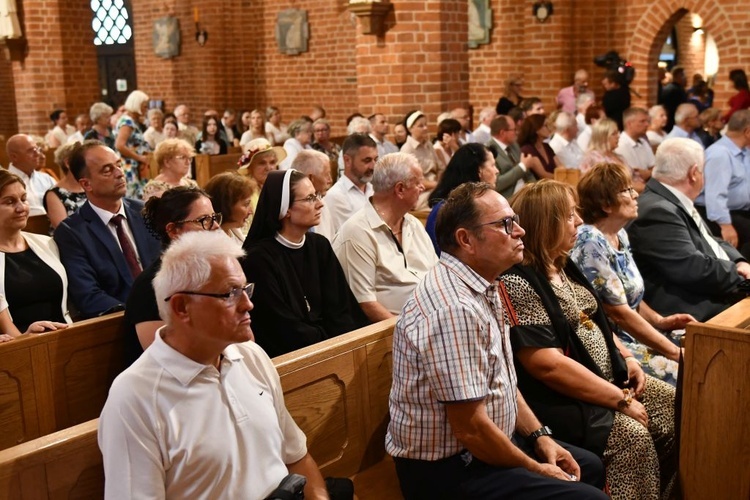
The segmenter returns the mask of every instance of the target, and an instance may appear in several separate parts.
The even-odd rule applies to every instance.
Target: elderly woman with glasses
[[[510,335],[515,361],[519,390],[536,415],[551,428],[556,438],[598,454],[604,463],[611,496],[615,499],[668,498],[675,479],[677,450],[674,437],[674,387],[644,374],[638,361],[612,332],[597,293],[569,256],[577,238],[577,227],[581,224],[574,187],[547,179],[526,186],[511,199],[511,206],[525,228],[523,262],[501,275],[501,292],[511,324]]]
[[[159,174],[147,183],[143,190],[143,198],[145,202],[152,197],[160,197],[165,191],[178,186],[196,187],[197,183],[192,179],[188,178],[192,159],[195,155],[195,151],[192,145],[181,139],[165,139],[158,145],[154,154],[154,158],[159,168]]]
[[[582,217],[585,223],[578,228],[577,239],[570,256],[590,282],[603,302],[604,311],[620,330],[618,334],[620,339],[643,364],[644,371],[656,377],[674,384],[680,349],[661,332],[684,328],[686,324],[696,319],[688,314],[676,314],[664,317],[652,310],[643,300],[644,282],[632,256],[625,226],[637,217],[638,207],[638,192],[633,188],[630,172],[621,164],[600,163],[581,179],[577,187]]]
[[[222,221],[222,215],[214,212],[210,197],[201,189],[196,186],[179,186],[166,191],[159,197],[152,197],[146,203],[143,210],[144,219],[149,230],[160,240],[163,250],[184,233],[194,231],[211,231],[219,229]],[[152,283],[153,279],[161,266],[161,257],[155,261],[136,278],[127,301],[124,319],[126,328],[132,333],[126,336],[126,359],[132,364],[153,341],[156,330],[165,324],[159,315]]]
[[[338,260],[326,238],[309,230],[319,224],[323,202],[308,177],[297,170],[270,171],[261,192],[254,218],[244,245],[247,255],[242,265],[248,282],[254,282],[259,291],[251,315],[256,342],[272,357],[298,349],[364,326],[367,321],[350,289]]]

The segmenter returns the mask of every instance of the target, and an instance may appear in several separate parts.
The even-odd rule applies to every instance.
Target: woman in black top
[[[24,182],[17,176],[4,169],[0,170],[0,342],[11,340],[24,333],[35,333],[67,327],[72,321],[67,310],[67,275],[60,261],[57,247],[53,240],[47,236],[23,232],[29,216],[29,205],[26,200],[26,188]]]

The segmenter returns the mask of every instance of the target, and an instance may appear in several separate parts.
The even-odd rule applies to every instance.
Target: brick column
[[[427,114],[429,124],[433,127],[438,114],[468,102],[469,90],[467,83],[469,74],[468,43],[468,20],[466,0],[393,0],[393,9],[386,22],[388,29],[384,37],[362,34],[358,25],[356,43],[357,47],[356,56],[358,105],[361,112],[366,115],[376,111],[386,114],[392,123],[401,120],[405,112],[411,109],[420,109]]]
[[[16,100],[18,131],[25,133],[44,134],[50,127],[48,116],[54,108],[65,108],[72,122],[76,114],[88,111],[90,104],[98,98],[98,75],[96,57],[91,26],[92,13],[88,2],[28,0],[23,2],[23,28],[28,47],[27,55],[22,62],[13,62],[12,67]]]

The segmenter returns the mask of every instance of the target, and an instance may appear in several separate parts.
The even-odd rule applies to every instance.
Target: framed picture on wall
[[[154,20],[153,37],[153,49],[156,56],[163,58],[171,58],[179,55],[180,47],[180,37],[179,22],[177,18],[168,16]]]
[[[307,16],[307,11],[296,9],[289,9],[279,12],[277,17],[276,32],[276,39],[280,52],[289,55],[295,55],[308,51],[309,26]]]
[[[469,48],[476,48],[482,44],[488,44],[490,40],[490,30],[492,27],[492,10],[489,5],[489,0],[469,0],[468,5],[468,12],[469,26],[468,30],[469,44]]]

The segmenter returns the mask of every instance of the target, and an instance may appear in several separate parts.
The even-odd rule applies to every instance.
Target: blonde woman
[[[152,197],[160,197],[167,190],[179,186],[197,187],[197,182],[185,176],[189,173],[192,159],[195,155],[195,151],[192,145],[181,139],[164,139],[158,146],[154,154],[154,158],[159,167],[159,174],[147,183],[143,190],[143,198],[145,202]]]
[[[620,133],[616,123],[608,117],[600,120],[591,126],[591,137],[588,148],[580,165],[581,175],[585,174],[595,165],[601,163],[623,163],[620,159],[614,152],[618,145]]]

